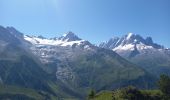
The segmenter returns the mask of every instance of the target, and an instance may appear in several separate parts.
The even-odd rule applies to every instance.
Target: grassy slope
[[[38,100],[43,100],[44,97],[36,92],[35,90],[26,88],[22,88],[13,86],[8,86],[0,85],[0,92],[1,96],[3,94],[13,94],[11,95],[19,94],[27,96]]]
[[[103,91],[99,93],[92,99],[89,100],[113,100],[113,96],[112,98],[113,94],[113,92],[111,91]],[[140,90],[143,95],[150,95],[151,97],[158,96],[158,97],[162,95],[162,92],[158,90]]]
[[[112,93],[114,92],[108,91],[105,91],[101,92],[95,96],[95,98],[91,100],[112,100]]]
[[[32,98],[36,100],[45,100],[46,96],[46,93],[45,92],[41,92],[44,94],[41,94],[35,90],[28,88],[23,88],[14,86],[0,85],[0,95],[2,96],[7,94],[12,96],[13,95],[23,95],[29,98]],[[57,100],[57,97],[53,96],[54,95],[49,95],[50,99],[51,100]]]
[[[98,50],[98,52],[94,54],[86,56],[83,55],[78,57],[75,59],[75,63],[72,65],[74,66],[73,70],[81,77],[80,82],[84,82],[80,84],[89,86],[94,88],[98,90],[99,89],[107,87],[111,87],[111,86],[113,83],[125,80],[134,80],[145,74],[145,72],[139,68],[123,59],[117,55],[110,51],[100,50]],[[106,86],[107,85],[109,86]]]
[[[55,93],[56,94],[58,95],[60,99],[67,100],[77,100],[77,97],[74,96],[66,92],[66,90],[62,89],[59,85],[52,82],[50,82],[48,83],[51,88]]]

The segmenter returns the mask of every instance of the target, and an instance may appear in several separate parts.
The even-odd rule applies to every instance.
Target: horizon
[[[170,47],[170,18],[170,0],[156,0],[158,1],[152,0],[149,1],[145,0],[138,0],[140,1],[132,0],[125,1],[121,0],[110,0],[106,1],[102,0],[96,0],[92,1],[88,0],[84,1],[80,0],[72,0],[68,1],[64,0],[35,0],[37,1],[31,0],[19,1],[15,0],[11,1],[12,0],[0,0],[0,13],[1,11],[0,20],[0,25],[5,26],[3,27],[11,26],[15,28],[21,32],[25,34],[38,36],[39,35],[50,38],[51,37],[58,37],[67,32],[71,31],[80,37],[91,42],[93,44],[98,44],[104,41],[107,41],[114,36],[119,37],[131,33],[138,34],[145,38],[148,37],[152,37],[153,41],[168,48]]]

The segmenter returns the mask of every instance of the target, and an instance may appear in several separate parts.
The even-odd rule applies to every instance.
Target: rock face
[[[137,64],[146,70],[150,73],[152,73],[157,76],[164,73],[169,74],[170,74],[170,62],[169,64],[170,59],[169,52],[170,54],[169,49],[165,49],[165,47],[158,44],[154,43],[151,37],[148,37],[145,39],[139,35],[134,34],[130,33],[129,34],[124,36],[120,38],[116,37],[111,39],[107,42],[102,43],[98,46],[100,47],[113,50],[114,51],[123,57],[132,62]]]

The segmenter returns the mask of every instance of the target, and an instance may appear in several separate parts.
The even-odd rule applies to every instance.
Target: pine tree
[[[170,77],[166,75],[161,75],[159,80],[158,83],[159,89],[163,92],[164,96],[165,96],[169,98],[170,98]]]
[[[92,89],[89,94],[88,97],[90,99],[94,98],[95,96],[95,91]]]

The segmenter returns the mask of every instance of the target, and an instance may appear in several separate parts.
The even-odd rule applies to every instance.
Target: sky
[[[41,35],[47,37],[57,37],[69,31],[73,32],[80,37],[93,43],[94,44],[98,44],[101,42],[106,41],[110,38],[116,36],[122,36],[128,33],[138,34],[144,37],[151,36],[155,42],[163,45],[170,48],[170,0],[0,0],[0,25],[5,26],[3,27],[9,26],[13,26],[18,30],[26,34],[33,35]]]

